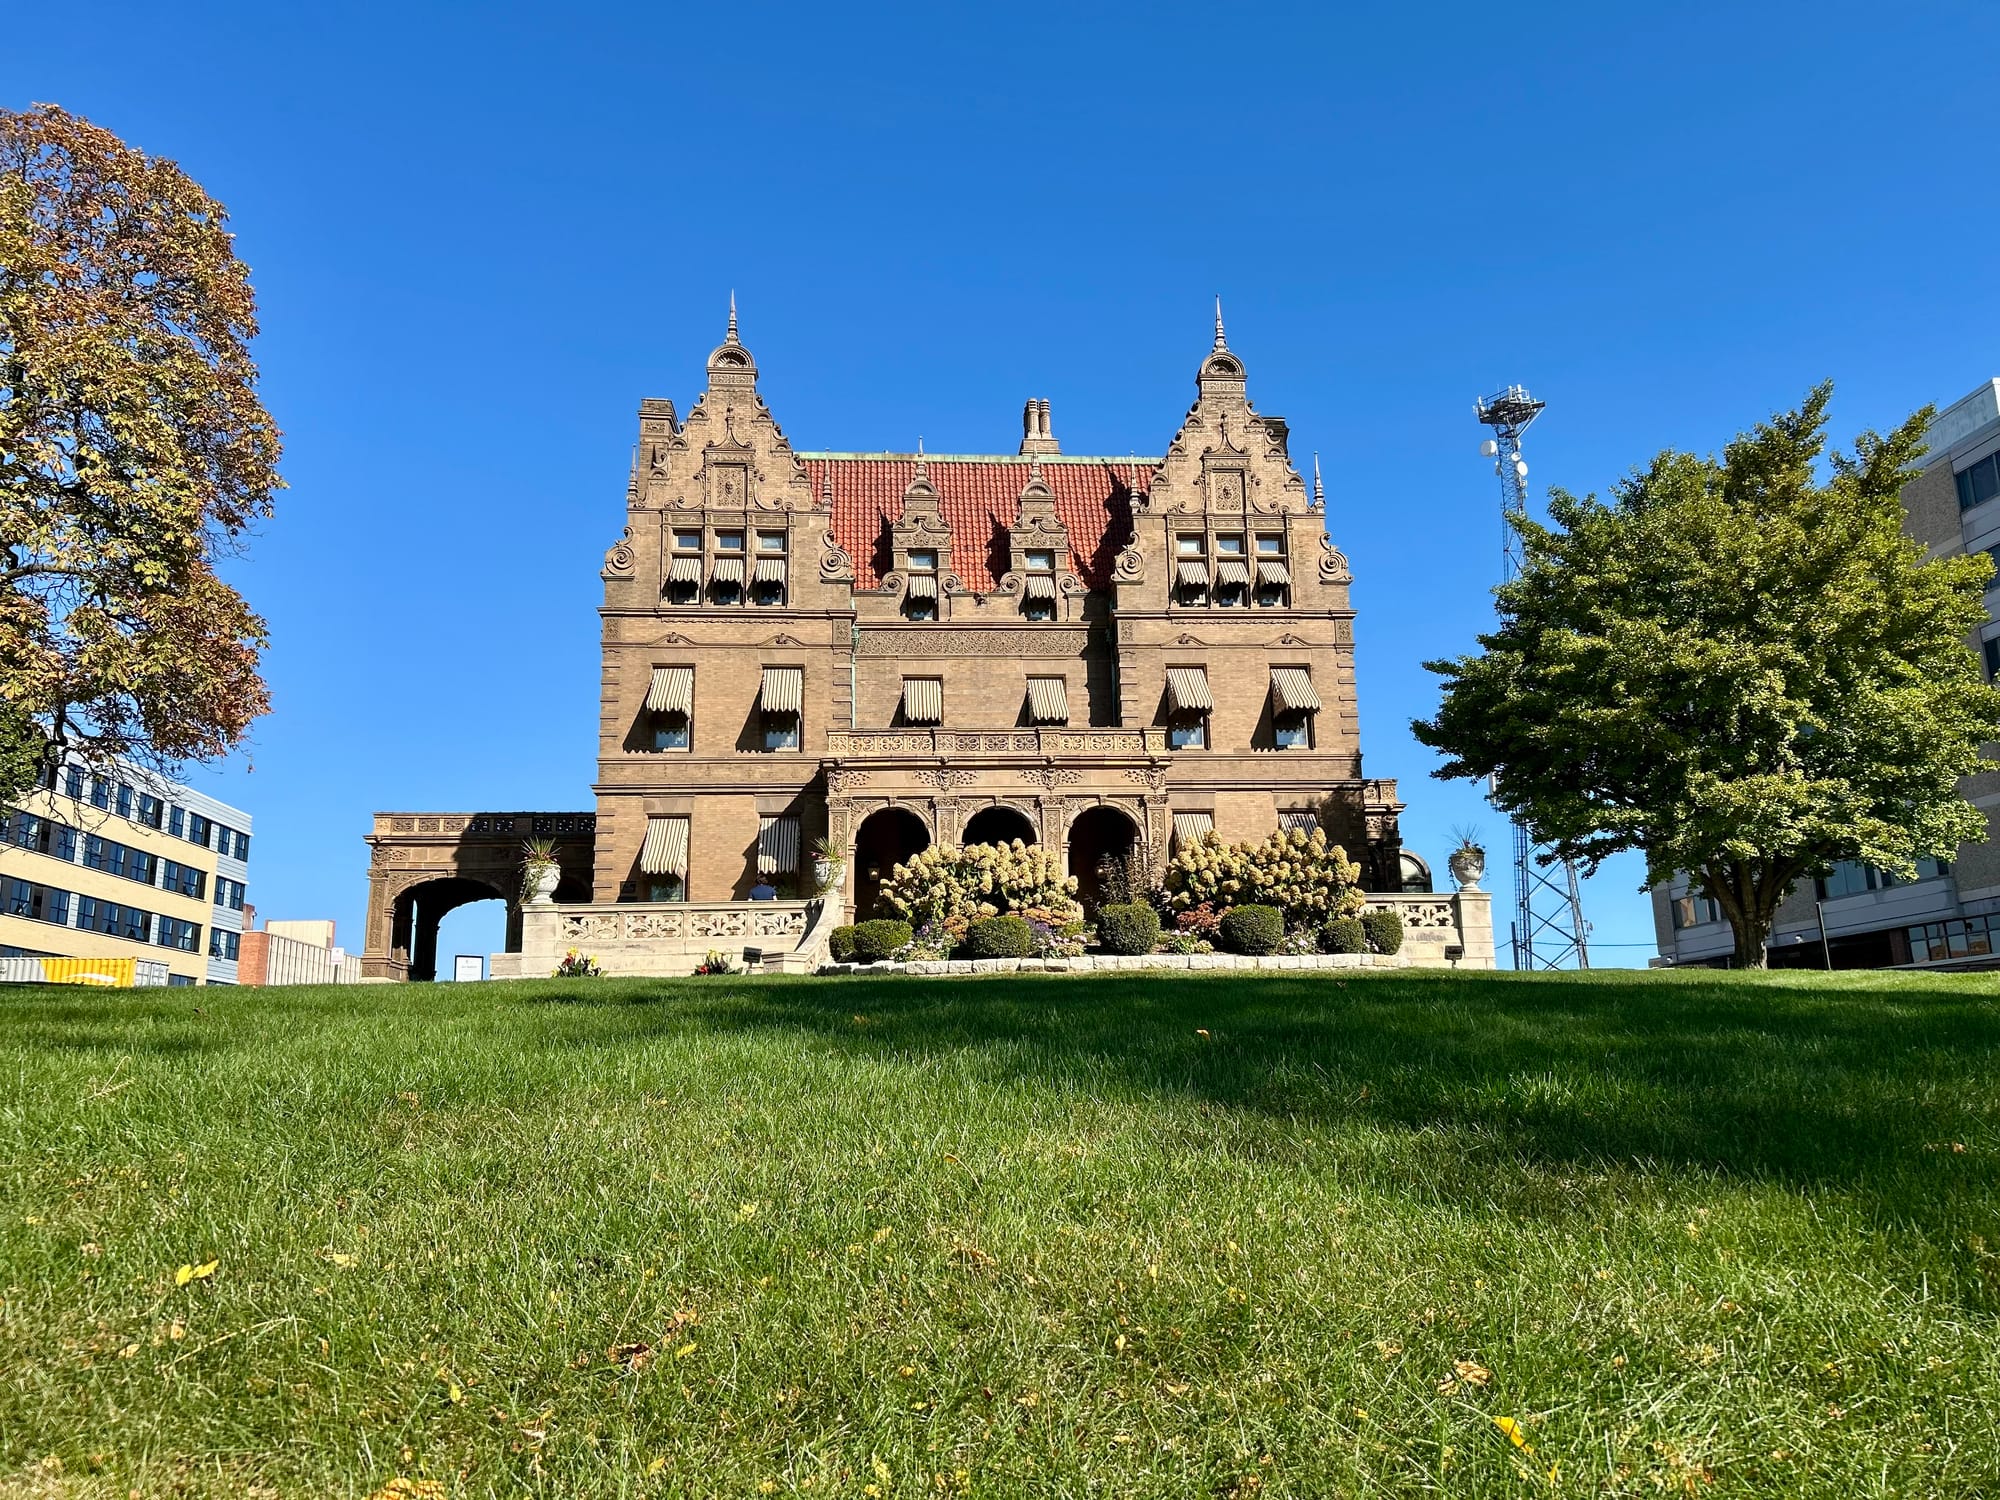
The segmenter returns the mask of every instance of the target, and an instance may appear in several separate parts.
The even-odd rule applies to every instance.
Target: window
[[[903,725],[939,725],[942,720],[942,679],[934,677],[904,678],[898,718]]]
[[[88,867],[119,877],[149,885],[153,883],[157,861],[154,855],[99,836],[92,835],[85,838],[83,863]]]
[[[90,787],[90,802],[97,809],[109,811],[111,804],[112,784],[100,777],[92,777]]]
[[[2000,452],[1986,456],[1955,475],[1960,509],[1965,510],[2000,495]]]
[[[1283,534],[1259,534],[1256,538],[1256,551],[1260,557],[1282,557],[1285,549]]]
[[[1055,618],[1057,597],[1055,573],[1055,552],[1051,550],[1032,550],[1025,553],[1022,612],[1029,620],[1049,620]]]
[[[1722,913],[1718,903],[1711,896],[1690,894],[1676,898],[1672,904],[1672,919],[1676,930],[1722,921]]]
[[[691,605],[698,603],[702,572],[701,533],[695,530],[678,530],[673,533],[673,556],[669,559],[664,589],[665,598],[670,604]]]
[[[744,535],[740,532],[717,532],[716,537],[716,547],[719,552],[741,554],[744,549]]]
[[[162,916],[157,919],[157,932],[155,940],[157,945],[191,953],[199,951],[201,928],[198,924],[172,917]]]
[[[5,912],[10,915],[61,925],[67,925],[73,896],[70,892],[32,882],[10,878],[4,882]]]
[[[653,750],[690,750],[694,670],[691,666],[655,666],[646,702]]]
[[[162,861],[161,888],[181,895],[198,898],[205,894],[207,876],[204,871],[170,860]]]
[[[1274,720],[1274,743],[1277,749],[1311,749],[1311,719],[1309,715],[1293,713],[1278,715]]]
[[[1202,557],[1205,552],[1203,537],[1197,534],[1179,534],[1176,538],[1176,555],[1184,557]]]
[[[240,831],[236,833],[235,846],[235,858],[240,861],[247,862],[250,851],[250,836],[246,833]]]
[[[184,837],[189,841],[206,848],[210,846],[213,824],[211,820],[204,816],[190,812]]]
[[[701,533],[697,530],[676,530],[673,534],[673,549],[677,552],[688,552],[699,553],[701,549]]]
[[[648,817],[646,834],[639,862],[639,869],[649,901],[682,901],[686,899],[686,875],[688,860],[690,819],[684,816]]]
[[[1308,669],[1303,667],[1272,667],[1270,673],[1270,695],[1274,748],[1281,749],[1311,749],[1313,719],[1322,706]]]
[[[761,607],[776,607],[785,604],[788,568],[786,559],[781,553],[777,555],[761,555],[756,560],[752,577],[752,603]],[[763,539],[760,535],[760,547]]]
[[[1207,562],[1199,558],[1179,557],[1177,561],[1174,582],[1174,602],[1184,606],[1200,606],[1208,603],[1209,575]]]
[[[800,749],[803,700],[803,669],[799,667],[767,667],[763,669],[759,703],[761,745],[766,752]]]
[[[647,884],[647,900],[654,902],[679,902],[685,900],[685,882],[681,876],[669,874],[650,878]]]
[[[1166,699],[1168,741],[1170,749],[1207,749],[1208,716],[1214,707],[1205,669],[1198,667],[1168,667]]]
[[[210,934],[209,957],[230,961],[237,961],[240,956],[240,933],[212,927]]]
[[[153,917],[150,913],[135,907],[125,906],[85,895],[77,900],[77,925],[80,929],[94,931],[143,943],[151,939]]]
[[[186,814],[184,809],[178,806],[172,806],[168,821],[168,831],[172,836],[180,837],[184,834]]]
[[[169,973],[167,982],[169,987],[193,987],[197,982],[193,976],[174,973]]]
[[[1991,682],[2000,675],[2000,638],[1986,640],[1983,644],[1984,667],[1986,679]]]
[[[66,861],[75,861],[78,844],[78,831],[59,821],[14,810],[0,825],[0,837],[11,846],[48,855]]]
[[[1251,581],[1248,563],[1240,557],[1222,556],[1216,561],[1214,593],[1216,606],[1228,608],[1247,606]]]
[[[786,533],[782,531],[758,531],[757,536],[757,549],[760,554],[784,554],[787,549]]]
[[[138,821],[146,826],[156,829],[163,827],[164,806],[161,799],[150,795],[143,794],[139,797],[138,810]]]
[[[243,910],[245,904],[246,888],[244,883],[221,877],[217,877],[215,889],[215,904],[239,911]]]
[[[1168,748],[1175,750],[1207,748],[1207,721],[1205,716],[1176,717],[1168,727]]]
[[[72,765],[65,770],[65,793],[68,798],[79,801],[84,797],[84,775],[80,767]]]
[[[938,553],[930,548],[909,551],[903,612],[908,619],[923,621],[934,620],[938,617]]]
[[[1066,691],[1066,679],[1059,677],[1029,677],[1027,681],[1027,720],[1032,724],[1063,725],[1068,723],[1069,715]]]
[[[1244,538],[1240,535],[1219,535],[1216,539],[1216,553],[1221,556],[1242,556],[1244,552]]]
[[[1031,550],[1026,553],[1026,568],[1029,572],[1052,573],[1055,567],[1055,555],[1053,551],[1045,550]]]
[[[1907,929],[1912,959],[1917,962],[1936,962],[1949,959],[1989,955],[1994,951],[1996,933],[2000,933],[2000,915],[1986,915],[1926,924]]]
[[[116,811],[119,816],[129,819],[133,816],[134,804],[134,789],[122,783],[116,786]]]

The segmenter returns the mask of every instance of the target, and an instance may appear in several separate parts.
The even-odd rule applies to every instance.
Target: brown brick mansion
[[[794,450],[767,405],[732,311],[726,336],[707,361],[706,389],[683,417],[670,400],[644,400],[622,535],[605,557],[596,814],[384,814],[377,818],[368,948],[378,973],[426,975],[438,916],[463,899],[515,892],[503,866],[536,827],[566,839],[560,903],[738,903],[766,883],[782,897],[810,889],[812,843],[823,836],[844,859],[844,905],[865,915],[888,868],[932,841],[1026,840],[1060,847],[1089,900],[1120,865],[1142,886],[1175,842],[1211,829],[1232,841],[1319,818],[1359,861],[1372,890],[1427,889],[1427,874],[1399,848],[1395,784],[1362,775],[1347,561],[1328,534],[1317,473],[1310,490],[1291,458],[1287,423],[1256,413],[1220,321],[1196,372],[1196,398],[1157,459],[1062,454],[1046,402],[1027,402],[1018,452],[992,456]]]

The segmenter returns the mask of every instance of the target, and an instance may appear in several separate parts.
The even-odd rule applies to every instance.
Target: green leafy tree
[[[1985,684],[1967,638],[1986,618],[1981,597],[1993,565],[1983,555],[1926,560],[1924,548],[1903,534],[1900,494],[1922,452],[1928,408],[1885,437],[1863,432],[1851,456],[1833,453],[1820,482],[1829,386],[1818,387],[1801,406],[1735,439],[1719,460],[1668,451],[1615,486],[1611,504],[1554,491],[1548,526],[1517,519],[1525,567],[1499,591],[1500,627],[1480,640],[1482,654],[1426,664],[1446,680],[1438,715],[1413,730],[1447,758],[1440,777],[1493,778],[1494,801],[1560,855],[1591,869],[1617,851],[1644,850],[1649,883],[1684,871],[1729,917],[1739,966],[1761,967],[1775,910],[1793,884],[1848,858],[1910,876],[1917,855],[1951,856],[1960,842],[1986,837],[1984,819],[1958,794],[1959,779],[1981,767],[1981,744],[2000,737],[2000,692]]]
[[[239,744],[269,702],[258,668],[266,627],[215,570],[256,520],[270,515],[280,436],[259,400],[248,345],[256,330],[253,293],[219,205],[173,163],[144,156],[107,131],[52,106],[0,113],[0,794],[16,789],[64,746],[99,764],[122,755],[159,765],[218,756]]]

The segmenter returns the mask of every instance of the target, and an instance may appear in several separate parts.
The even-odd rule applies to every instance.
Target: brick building
[[[1158,459],[1063,455],[1045,402],[1029,401],[1015,454],[962,456],[794,450],[768,408],[733,314],[707,365],[707,388],[683,420],[667,400],[644,401],[623,536],[606,556],[593,901],[740,900],[764,877],[782,891],[808,867],[810,843],[822,835],[847,858],[847,902],[864,913],[889,866],[930,842],[1019,839],[1061,846],[1089,892],[1114,859],[1143,877],[1176,839],[1210,827],[1228,840],[1263,836],[1288,821],[1323,816],[1381,890],[1403,885],[1394,783],[1363,778],[1355,697],[1349,566],[1325,530],[1323,494],[1293,466],[1286,422],[1256,413],[1218,311],[1213,346],[1198,366],[1196,399]]]

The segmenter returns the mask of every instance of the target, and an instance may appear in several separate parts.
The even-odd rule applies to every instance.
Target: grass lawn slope
[[[2000,1492],[2000,993],[1992,977],[1377,974],[543,982],[292,990],[0,991],[0,1497],[223,1495],[1401,1496],[1660,1495],[1962,1496]]]

